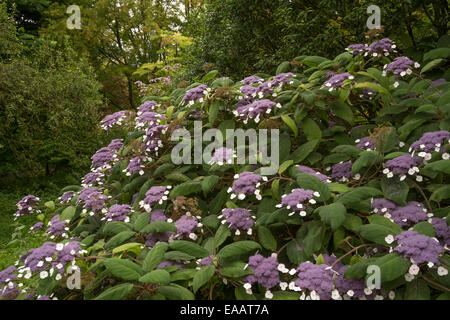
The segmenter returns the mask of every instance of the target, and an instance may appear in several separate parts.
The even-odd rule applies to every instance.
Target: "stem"
[[[416,188],[423,197],[424,198],[430,212],[432,212],[433,211],[429,201],[428,199],[421,188],[420,187],[420,186],[413,181],[411,181],[412,185]]]
[[[385,248],[385,246],[383,246],[376,244],[362,244],[361,246],[355,247],[351,250],[343,255],[333,262],[330,266],[331,268],[347,256],[361,248],[370,246],[374,247],[378,247]]]
[[[450,292],[450,289],[433,281],[422,275],[422,278],[427,282],[445,291]]]

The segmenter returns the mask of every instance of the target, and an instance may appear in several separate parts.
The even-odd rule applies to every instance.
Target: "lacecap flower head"
[[[204,84],[188,90],[182,100],[182,103],[187,103],[190,105],[192,105],[197,101],[201,103],[203,102],[205,97],[207,97],[209,93],[211,90],[211,88],[208,88],[206,84],[205,86]]]
[[[298,188],[292,190],[290,194],[286,194],[282,195],[281,203],[275,206],[279,208],[284,207],[289,210],[294,210],[288,215],[291,216],[298,212],[302,216],[306,216],[306,210],[307,204],[316,204],[314,197],[320,197],[320,193],[316,191],[311,190],[307,190]]]
[[[432,152],[443,152],[446,144],[450,143],[450,133],[444,129],[440,131],[432,132],[428,132],[423,135],[420,139],[412,144],[409,150],[409,152],[413,151],[413,156],[416,151],[417,152],[417,156],[427,161],[431,159]],[[449,155],[443,155],[443,159],[449,159]]]
[[[325,175],[306,166],[300,165],[296,166],[296,167],[300,172],[314,176],[321,180],[322,182],[327,183],[331,182],[331,180]]]
[[[416,176],[416,180],[420,182],[422,181],[422,177],[416,174],[420,171],[417,166],[424,160],[412,156],[408,154],[405,154],[387,161],[385,165],[386,168],[382,171],[388,177],[386,178],[391,178],[395,175],[400,176],[400,182],[406,179],[407,175]]]
[[[225,164],[232,164],[234,160],[232,159],[236,158],[236,155],[234,150],[226,148],[227,147],[221,147],[217,149],[216,149],[210,161],[209,160],[209,164],[217,164],[221,166]]]
[[[232,187],[228,188],[228,193],[231,193],[231,199],[234,199],[236,197],[240,200],[244,200],[246,196],[255,195],[258,200],[262,200],[261,192],[259,188],[260,184],[260,180],[267,181],[267,177],[256,174],[246,171],[239,174],[237,174],[233,177],[236,179],[233,183]]]
[[[222,214],[217,218],[222,219],[222,224],[227,224],[230,230],[235,230],[235,235],[240,235],[242,231],[247,232],[248,236],[252,234],[252,227],[254,226],[256,217],[251,215],[250,211],[246,209],[240,208],[233,209],[223,209]]]
[[[247,293],[252,294],[251,288],[253,284],[257,283],[266,289],[265,298],[271,299],[273,295],[270,290],[270,289],[281,283],[278,269],[279,265],[277,261],[276,256],[272,256],[265,258],[259,254],[254,255],[249,258],[248,266],[253,270],[253,274],[246,277],[242,280],[245,282],[244,287],[246,289]]]
[[[152,206],[156,204],[161,204],[169,198],[167,196],[170,192],[170,188],[171,190],[172,186],[152,186],[146,193],[146,195],[144,199],[139,202],[140,207],[145,209],[148,213],[152,211]]]
[[[41,211],[36,208],[36,204],[41,200],[39,198],[32,195],[28,195],[21,199],[16,205],[18,209],[15,213],[14,215],[15,219],[26,214],[30,214],[34,212],[39,212]]]

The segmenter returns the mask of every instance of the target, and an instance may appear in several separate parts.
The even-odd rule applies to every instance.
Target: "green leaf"
[[[353,113],[350,107],[345,103],[341,101],[336,101],[338,102],[334,103],[332,109],[336,116],[346,121],[351,124],[353,123]]]
[[[434,201],[439,202],[443,200],[448,199],[450,198],[450,185],[444,185],[434,191],[430,197],[430,200]]]
[[[294,132],[294,136],[297,137],[298,135],[298,129],[296,123],[288,116],[290,115],[281,115],[281,118],[284,123]]]
[[[337,202],[341,202],[345,205],[347,205],[362,201],[369,198],[380,196],[383,194],[380,190],[370,187],[359,187],[351,190],[337,197]]]
[[[423,57],[423,61],[429,61],[429,60],[442,58],[443,59],[450,57],[450,48],[438,48],[429,51],[425,53]]]
[[[134,228],[136,231],[140,231],[146,226],[150,223],[150,214],[146,212],[140,214],[139,215],[135,221],[134,226]]]
[[[200,288],[210,280],[214,274],[216,269],[214,265],[210,265],[208,266],[202,267],[195,275],[193,279],[193,290],[195,294],[198,290]]]
[[[197,271],[194,269],[185,269],[183,270],[179,270],[175,272],[171,275],[171,282],[187,280],[192,279]]]
[[[301,173],[297,175],[296,180],[298,185],[302,188],[319,192],[321,196],[317,198],[318,200],[323,202],[327,201],[331,197],[331,193],[327,185],[322,181],[318,178],[312,175]]]
[[[319,143],[320,139],[316,139],[311,141],[310,141],[302,145],[291,154],[290,157],[294,162],[295,163],[299,163],[306,159],[311,152],[316,148]]]
[[[253,272],[250,268],[246,267],[246,262],[238,261],[237,261],[220,269],[219,268],[220,275],[221,274],[227,277],[234,278],[240,278],[253,273]]]
[[[361,173],[361,169],[370,167],[381,161],[382,159],[381,155],[378,152],[374,151],[363,151],[355,162],[353,163],[352,168],[352,174]]]
[[[373,264],[380,267],[381,283],[391,281],[399,277],[404,275],[408,270],[411,264],[411,263],[396,253],[391,253],[376,259]]]
[[[219,74],[219,71],[217,70],[213,70],[209,72],[201,79],[202,84],[203,83],[213,79],[214,78]]]
[[[103,229],[102,233],[107,236],[115,235],[120,233],[121,232],[126,231],[130,231],[130,227],[126,224],[122,222],[116,221],[112,221],[114,222],[110,222],[106,223]]]
[[[313,141],[317,139],[321,140],[322,136],[322,132],[320,128],[314,120],[310,118],[305,118],[301,121],[302,125],[303,131],[309,141]]]
[[[112,258],[104,261],[106,268],[115,276],[125,280],[136,280],[140,278],[142,271],[141,267],[135,263],[130,260],[120,259],[116,258]]]
[[[434,226],[428,222],[425,221],[418,223],[412,229],[420,234],[425,235],[432,238],[436,236]]]
[[[356,83],[353,87],[354,88],[369,88],[379,93],[381,93],[389,97],[391,96],[390,92],[388,90],[381,86],[377,84],[370,82],[364,82],[360,83]]]
[[[280,75],[279,74],[288,72],[291,68],[290,62],[288,61],[284,61],[278,66],[276,71],[276,75]]]
[[[170,232],[177,232],[177,228],[176,227],[173,223],[169,223],[164,221],[155,221],[151,223],[150,223],[140,230],[141,233],[151,233]]]
[[[350,214],[346,214],[346,218],[343,223],[342,226],[349,230],[351,230],[357,232],[357,231],[362,224],[362,219],[358,216]]]
[[[272,196],[274,200],[278,200],[280,199],[279,190],[280,179],[274,179],[271,186]]]
[[[160,286],[157,291],[166,297],[170,300],[194,300],[195,296],[189,290],[182,286],[173,283],[167,286]]]
[[[168,244],[164,242],[158,242],[150,251],[145,258],[143,264],[143,270],[146,272],[152,271],[155,268],[164,260],[164,254],[167,250],[168,248]]]
[[[204,178],[201,184],[201,187],[204,194],[206,196],[207,193],[211,191],[214,186],[220,181],[220,179],[219,177],[215,175],[211,175]]]
[[[362,151],[362,150],[354,146],[350,145],[339,145],[337,146],[330,151],[333,153],[344,153],[350,156],[351,157],[357,157]]]
[[[113,254],[117,254],[122,252],[127,251],[135,252],[137,256],[140,254],[142,244],[140,243],[132,242],[134,243],[127,243],[113,249],[112,252]]]
[[[426,170],[431,170],[445,173],[446,174],[450,174],[450,160],[440,160],[428,164],[423,168]]]
[[[242,286],[237,286],[234,291],[235,293],[236,300],[256,300],[256,298],[252,295],[247,294],[245,288]]]
[[[65,208],[62,212],[58,219],[61,221],[70,220],[74,217],[76,210],[77,209],[73,206],[68,206],[70,207]]]
[[[177,260],[190,261],[194,259],[195,259],[195,257],[186,253],[179,251],[169,251],[164,254],[164,260]]]
[[[363,225],[359,228],[358,232],[360,233],[362,237],[366,239],[385,246],[390,245],[386,243],[385,238],[389,235],[395,235],[390,228],[387,227],[382,225],[372,224],[366,224],[368,225]]]
[[[218,229],[214,237],[214,240],[215,248],[218,248],[231,234],[231,232],[229,228],[223,224],[218,228]]]
[[[347,212],[345,206],[341,203],[334,203],[329,205],[320,207],[317,209],[321,218],[321,220],[325,222],[331,226],[333,230],[335,230],[341,226],[345,220],[346,218],[346,214]]]
[[[133,288],[133,284],[131,283],[123,283],[125,284],[120,284],[106,290],[96,297],[95,296],[94,300],[121,300],[128,296],[132,290]]]
[[[54,201],[48,201],[47,203],[46,201],[44,205],[51,210],[54,210],[55,209],[55,205]]]
[[[226,246],[219,251],[217,255],[218,258],[226,258],[236,256],[241,254],[245,254],[258,249],[261,249],[261,246],[257,243],[253,241],[239,241],[234,243],[233,243]]]
[[[406,287],[404,299],[407,300],[430,300],[430,289],[425,281],[421,279],[414,279],[413,281],[409,282],[406,283]]]
[[[294,162],[293,160],[288,160],[286,161],[285,161],[281,164],[279,168],[278,173],[281,174],[291,166]]]
[[[178,185],[173,188],[170,194],[170,197],[174,198],[178,196],[186,196],[201,191],[202,189],[201,183],[197,181],[188,181]]]
[[[209,256],[209,254],[207,250],[195,243],[190,241],[181,240],[178,240],[174,241],[169,244],[169,248],[173,250],[177,250],[188,254],[193,256],[197,258],[203,258]]]
[[[154,270],[139,278],[139,282],[146,283],[158,284],[165,285],[169,284],[171,280],[171,276],[170,275],[166,270],[161,269],[159,270]]]
[[[212,127],[213,126],[219,112],[219,110],[222,106],[222,109],[225,105],[223,101],[221,100],[217,100],[216,98],[211,104],[209,108],[209,118],[208,116],[209,123]]]
[[[269,229],[263,226],[258,226],[258,239],[262,246],[267,249],[273,251],[275,251],[277,247],[277,244],[276,240]]]
[[[343,193],[348,191],[352,189],[351,188],[344,184],[336,183],[327,183],[327,185],[330,191],[333,192]]]
[[[384,197],[395,202],[396,204],[401,206],[405,206],[409,190],[408,185],[404,182],[397,181],[396,179],[390,179],[384,176],[381,181],[381,186],[383,193]]]
[[[402,231],[401,227],[387,218],[383,216],[376,214],[374,214],[367,217],[368,221],[372,224],[375,224],[384,226],[390,229],[393,235],[396,235],[402,232]]]
[[[105,245],[105,249],[109,249],[114,248],[121,244],[125,241],[129,239],[135,235],[135,232],[131,231],[123,231],[121,232],[110,239]]]

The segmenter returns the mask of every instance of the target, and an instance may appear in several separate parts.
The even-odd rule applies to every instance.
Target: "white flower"
[[[265,294],[265,297],[268,299],[272,299],[273,297],[273,295],[270,290],[267,290]]]
[[[408,272],[412,275],[417,275],[419,273],[420,269],[416,264],[412,264],[410,267]]]
[[[439,276],[446,276],[448,274],[448,270],[445,268],[441,266],[439,267],[438,268],[437,272]]]
[[[41,271],[40,274],[40,278],[43,279],[47,278],[48,276],[48,272],[46,271]]]
[[[394,239],[393,235],[389,235],[385,237],[385,241],[388,245],[389,244],[393,243],[395,239]]]

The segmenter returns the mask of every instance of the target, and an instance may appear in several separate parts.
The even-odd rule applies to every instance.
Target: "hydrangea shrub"
[[[29,231],[47,234],[49,241],[24,255],[12,266],[0,272],[0,296],[4,299],[289,299],[297,300],[404,299],[449,299],[450,183],[450,134],[450,85],[444,78],[443,55],[436,61],[426,54],[420,63],[397,53],[395,42],[387,38],[369,44],[356,44],[332,60],[320,57],[297,57],[292,64],[282,64],[277,75],[250,75],[243,79],[218,78],[214,70],[188,88],[178,88],[164,96],[145,97],[138,111],[123,110],[106,117],[99,125],[105,130],[120,126],[128,131],[127,135],[98,150],[92,157],[91,169],[77,186],[66,186],[57,200],[45,203],[30,194],[17,203],[16,220],[25,215],[35,215],[39,221]],[[262,164],[236,164],[236,151],[224,147],[216,150],[207,164],[176,164],[171,161],[171,152],[176,143],[169,136],[176,127],[194,132],[193,119],[200,120],[209,128],[280,129],[280,165],[277,174],[266,176],[261,173]],[[373,267],[380,272],[379,286],[367,281]],[[69,285],[78,272],[81,284],[78,288]]]

